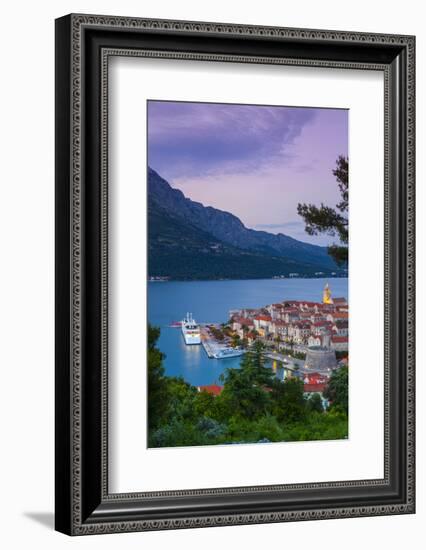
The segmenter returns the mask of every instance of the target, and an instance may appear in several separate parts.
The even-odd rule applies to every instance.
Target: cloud
[[[216,172],[227,173],[249,171],[259,168],[279,157],[282,161],[287,157],[290,161],[292,156],[291,147],[306,125],[315,120],[317,109],[242,105],[148,101],[148,148],[149,164],[169,178],[192,177]]]
[[[235,214],[248,227],[275,233],[281,232],[303,241],[324,245],[333,242],[330,236],[310,236],[305,232],[303,220],[298,221],[297,204],[301,202],[334,206],[340,201],[336,180],[332,173],[337,157],[348,152],[348,111],[339,109],[306,108],[150,101],[148,107],[149,164],[174,187],[180,189],[186,196],[207,206],[212,206]]]

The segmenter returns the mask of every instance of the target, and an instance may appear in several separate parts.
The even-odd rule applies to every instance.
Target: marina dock
[[[218,342],[210,333],[208,327],[204,325],[200,325],[201,337],[201,342],[204,349],[206,353],[209,358],[224,359],[228,357],[235,357],[244,353],[242,350],[239,351],[223,343]]]
[[[209,358],[213,358],[215,350],[216,349],[214,341],[211,339],[205,326],[201,326],[201,343]]]

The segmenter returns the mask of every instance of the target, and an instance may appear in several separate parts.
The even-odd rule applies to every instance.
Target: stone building
[[[337,364],[335,351],[336,350],[320,346],[311,346],[313,347],[308,347],[305,362],[305,366],[313,371],[318,372],[326,372],[336,368]]]

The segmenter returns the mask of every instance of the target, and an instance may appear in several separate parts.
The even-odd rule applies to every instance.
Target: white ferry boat
[[[182,320],[181,324],[181,328],[184,340],[187,345],[201,344],[201,338],[200,327],[193,318],[191,313],[187,313],[186,317]]]
[[[217,359],[224,359],[229,358],[236,357],[240,356],[244,354],[244,351],[239,349],[223,348],[213,354],[213,357]]]

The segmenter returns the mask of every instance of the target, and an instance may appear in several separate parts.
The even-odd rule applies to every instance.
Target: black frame
[[[414,133],[415,129],[414,62],[415,39],[411,36],[386,35],[180,21],[154,20],[72,14],[56,20],[56,451],[56,529],[70,535],[361,516],[414,513]],[[260,487],[239,487],[173,492],[109,494],[107,482],[107,346],[107,166],[105,145],[108,108],[106,88],[109,55],[200,59],[235,62],[291,64],[297,65],[382,70],[385,77],[385,300],[388,305],[384,320],[386,337],[385,360],[388,366],[385,383],[385,476],[383,480]]]

